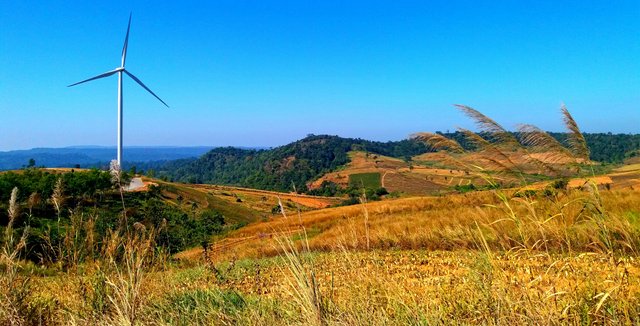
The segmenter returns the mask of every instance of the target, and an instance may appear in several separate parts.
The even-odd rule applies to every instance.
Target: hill
[[[336,136],[318,136],[312,135],[303,139],[287,145],[268,150],[250,150],[226,147],[214,149],[195,160],[183,160],[172,162],[158,166],[156,175],[180,182],[221,184],[268,190],[287,191],[292,191],[294,186],[300,192],[308,191],[307,183],[349,162],[348,153],[353,150],[367,151],[395,157],[410,157],[426,151],[426,146],[420,142],[409,140],[383,143],[359,139],[343,138]]]
[[[152,175],[168,180],[190,183],[203,183],[235,186],[269,190],[285,191],[312,192],[316,194],[334,195],[336,186],[349,187],[349,176],[360,173],[379,173],[380,185],[391,191],[397,191],[409,194],[430,194],[463,186],[482,185],[483,181],[470,166],[481,160],[484,166],[491,164],[484,158],[472,153],[458,158],[440,153],[434,153],[422,143],[414,140],[379,142],[325,135],[312,135],[290,144],[267,150],[256,150],[227,147],[214,149],[196,159],[188,159],[156,164],[141,165],[144,169],[152,170]],[[623,158],[634,157],[640,148],[640,135],[585,134],[586,141],[591,148],[591,158],[603,162],[619,162]],[[522,153],[516,151],[507,154],[509,159],[519,164],[529,181],[534,181],[544,174],[540,166],[522,161]],[[466,149],[474,149],[461,132],[441,134],[458,141]],[[566,141],[566,133],[550,133],[562,143]],[[515,181],[516,176],[501,176],[503,184]],[[532,153],[533,157],[545,157],[543,153]],[[327,181],[323,188],[322,181]],[[378,178],[371,174],[370,178]]]

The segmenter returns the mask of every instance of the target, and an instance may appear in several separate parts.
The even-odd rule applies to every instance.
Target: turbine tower
[[[168,108],[169,106],[152,91],[147,86],[143,84],[141,80],[125,69],[125,64],[127,52],[128,42],[131,20],[131,13],[130,15],[126,35],[122,52],[121,65],[115,69],[96,76],[73,84],[66,86],[70,87],[90,81],[107,77],[117,73],[118,75],[118,105],[117,138],[117,161],[120,168],[122,167],[123,127],[123,73],[127,75],[161,102]]]

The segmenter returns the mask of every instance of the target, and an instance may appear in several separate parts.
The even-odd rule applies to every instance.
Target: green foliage
[[[43,198],[48,198],[52,195],[55,184],[58,178],[62,178],[65,191],[65,195],[80,197],[84,196],[89,197],[96,195],[97,192],[112,188],[110,173],[96,169],[88,171],[73,171],[69,173],[57,174],[41,169],[29,168],[18,172],[11,171],[0,174],[0,202],[4,202],[8,201],[11,190],[15,187],[20,188],[20,200],[24,200],[29,197],[32,193],[37,193]]]
[[[387,198],[400,198],[401,196],[401,192],[397,191],[393,191],[387,195]]]
[[[142,223],[149,226],[155,226],[159,231],[156,241],[158,245],[165,248],[171,253],[175,253],[187,248],[195,246],[212,235],[223,232],[225,224],[225,219],[223,215],[214,210],[207,210],[203,211],[198,215],[188,213],[178,207],[168,204],[159,198],[144,196],[143,195],[131,202],[131,207],[140,207],[132,211],[131,219]],[[137,197],[135,193],[129,194]]]
[[[381,175],[377,171],[373,173],[367,173],[353,174],[349,175],[349,185],[352,187],[358,187],[371,188],[373,189],[381,187]]]
[[[316,188],[317,189],[309,190],[307,193],[311,195],[320,196],[329,196],[327,197],[336,196],[340,196],[344,194],[344,189],[337,184],[331,181],[326,180],[321,183],[320,187]]]
[[[477,187],[473,184],[471,183],[467,185],[457,185],[454,187],[456,191],[461,192],[459,193],[464,193],[477,190]]]
[[[154,306],[154,310],[160,313],[159,316],[162,321],[158,324],[177,325],[202,325],[209,324],[213,321],[220,322],[222,316],[232,315],[242,311],[247,306],[247,302],[241,294],[233,290],[205,289],[195,289],[168,293],[165,298]]]
[[[379,188],[375,190],[375,195],[378,196],[383,196],[389,194],[389,193],[386,188],[382,187]]]
[[[27,240],[26,258],[39,263],[54,262],[60,251],[70,245],[62,245],[71,230],[77,240],[92,238],[99,244],[110,231],[116,229],[121,222],[123,211],[123,203],[119,191],[112,186],[110,173],[97,170],[56,174],[44,170],[29,168],[18,173],[10,172],[0,174],[0,225],[7,223],[7,207],[10,190],[18,186],[20,196],[18,202],[21,213],[15,224],[19,232],[24,225],[29,224],[30,230]],[[130,229],[134,223],[141,223],[148,228],[158,229],[156,243],[172,253],[197,245],[201,240],[225,231],[225,218],[220,212],[213,210],[205,210],[198,213],[170,204],[162,198],[162,186],[151,186],[148,192],[124,193],[124,205]],[[60,219],[50,200],[53,190],[58,179],[62,180],[63,189]],[[78,226],[90,219],[94,222],[91,231]],[[82,260],[97,253],[83,253]]]
[[[557,190],[563,190],[567,188],[568,184],[568,180],[566,179],[560,179],[553,181],[550,185],[550,187]]]
[[[478,186],[477,186],[472,183],[470,183],[466,185],[458,185],[454,186],[454,189],[460,193],[464,193],[473,191],[482,190],[486,190],[499,189],[502,185],[497,183]]]
[[[225,221],[224,216],[218,212],[214,210],[207,210],[200,213],[199,218],[199,223],[201,226],[204,236],[208,236],[222,232]]]
[[[338,206],[345,206],[359,204],[365,201],[377,201],[381,199],[381,196],[388,195],[389,193],[386,189],[382,187],[374,188],[368,188],[356,187],[352,186],[348,188],[343,190],[344,194],[348,195],[348,199],[343,200]]]
[[[514,197],[520,198],[524,198],[533,199],[536,197],[537,193],[535,190],[528,189],[526,190],[519,191],[514,194]]]

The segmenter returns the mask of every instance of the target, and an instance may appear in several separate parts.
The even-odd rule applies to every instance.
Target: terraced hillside
[[[533,164],[522,159],[522,153],[516,152],[505,152],[508,156],[500,159],[513,162],[522,173],[515,173],[505,166],[499,166],[476,153],[469,153],[461,155],[454,155],[444,152],[427,153],[415,156],[410,161],[361,151],[352,151],[348,153],[349,162],[335,171],[326,174],[308,184],[308,189],[316,189],[322,186],[323,182],[330,182],[345,188],[353,185],[349,180],[354,176],[366,174],[380,174],[380,185],[390,192],[396,192],[408,195],[429,195],[453,191],[456,186],[482,186],[487,184],[487,175],[494,181],[504,186],[520,184],[526,181],[533,182],[544,177],[545,170],[541,166]],[[544,162],[544,158],[553,155],[541,153],[531,154],[545,164],[557,170],[571,169],[568,156],[563,160],[557,160]],[[487,167],[480,170],[479,166]]]

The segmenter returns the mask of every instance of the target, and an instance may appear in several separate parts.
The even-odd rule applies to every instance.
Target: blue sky
[[[133,12],[127,67],[171,106],[169,110],[130,80],[125,80],[125,145],[226,145],[271,146],[284,144],[310,134],[334,134],[378,140],[399,140],[416,131],[453,130],[457,127],[472,127],[472,123],[452,107],[455,102],[476,108],[511,129],[518,123],[533,123],[546,130],[562,131],[559,107],[564,101],[585,132],[639,133],[640,129],[640,1],[244,1],[232,0],[199,2],[83,1],[0,1],[0,150],[79,145],[115,145],[117,80],[115,76],[70,88],[66,85],[118,67],[129,11]]]

